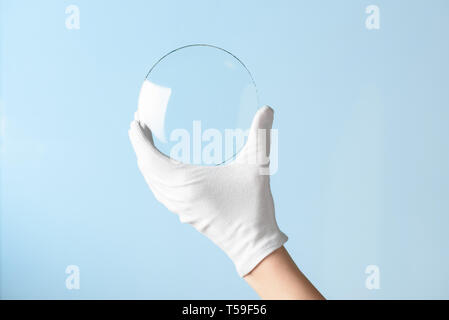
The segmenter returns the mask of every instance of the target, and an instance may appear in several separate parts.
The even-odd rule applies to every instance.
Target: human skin
[[[244,277],[247,282],[258,294],[262,299],[275,300],[326,300],[321,294],[305,276],[299,269],[285,248],[282,246],[263,259],[251,272]]]

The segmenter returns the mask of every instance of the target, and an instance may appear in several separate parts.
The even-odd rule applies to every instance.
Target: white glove
[[[217,166],[198,166],[176,162],[158,151],[154,145],[152,135],[148,127],[137,119],[132,122],[129,132],[130,139],[137,156],[138,165],[147,183],[157,199],[171,211],[178,214],[181,223],[188,223],[205,235],[223,250],[233,261],[240,276],[245,276],[263,259],[287,241],[287,236],[279,230],[276,220],[273,200],[270,188],[269,159],[266,155],[270,149],[270,132],[273,120],[273,109],[266,106],[258,110],[253,120],[246,144],[233,162]]]

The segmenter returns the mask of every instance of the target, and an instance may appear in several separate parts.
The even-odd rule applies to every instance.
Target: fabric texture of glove
[[[169,210],[178,215],[181,222],[190,224],[221,248],[235,264],[238,274],[242,277],[247,274],[268,255],[280,247],[287,241],[287,237],[279,228],[276,221],[274,205],[270,187],[269,165],[270,133],[273,120],[273,109],[267,106],[258,110],[253,120],[249,133],[247,142],[234,161],[216,166],[198,166],[175,161],[158,151],[153,142],[152,134],[148,127],[137,118],[132,122],[129,132],[130,139],[137,156],[138,167],[157,200]]]

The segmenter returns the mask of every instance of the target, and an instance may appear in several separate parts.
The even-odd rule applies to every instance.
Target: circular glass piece
[[[140,120],[151,129],[156,147],[163,153],[178,161],[200,165],[216,165],[233,159],[245,144],[252,119],[259,106],[257,89],[252,75],[243,63],[233,54],[221,48],[211,45],[197,44],[182,47],[174,50],[162,57],[149,71],[142,86],[139,97],[138,114]]]

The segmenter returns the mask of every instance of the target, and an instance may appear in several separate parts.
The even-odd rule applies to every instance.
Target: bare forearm
[[[263,299],[308,300],[321,300],[325,299],[321,294],[298,268],[285,248],[281,247],[269,255],[262,261],[247,275],[244,278],[248,283],[259,295]]]

